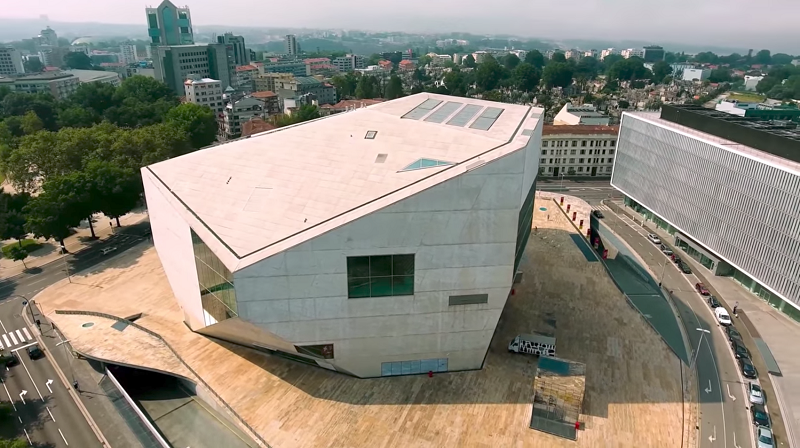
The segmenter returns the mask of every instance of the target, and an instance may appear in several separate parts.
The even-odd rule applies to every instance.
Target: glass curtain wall
[[[204,312],[205,325],[212,325],[227,319],[238,316],[233,278],[232,274],[194,231],[191,231],[192,242],[202,305]]]
[[[535,199],[536,182],[535,179],[532,185],[519,212],[518,223],[518,231],[516,243],[514,271],[513,276],[517,272],[529,238],[532,228],[533,211]]]

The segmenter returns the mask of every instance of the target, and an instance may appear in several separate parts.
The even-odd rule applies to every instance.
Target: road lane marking
[[[728,396],[734,401],[736,401],[736,397],[731,394],[730,390],[730,386],[728,383],[727,386]]]
[[[24,427],[23,429],[25,434],[28,441],[29,441],[29,445],[33,446],[32,445],[32,442],[26,430],[25,429]]]
[[[26,403],[23,397],[27,394],[27,390],[22,390],[19,395],[20,398],[23,404],[27,404]]]
[[[714,426],[713,433],[714,434],[709,436],[709,441],[713,443],[716,439],[716,426]]]
[[[42,399],[43,401],[43,397],[41,393],[35,383],[27,367],[22,359],[23,358],[19,356],[20,364],[22,364],[25,369],[27,374],[28,374],[29,378],[33,384],[35,389],[37,392],[41,400]]]
[[[10,401],[14,410],[15,412],[16,410],[16,408],[12,399],[5,383],[5,381],[2,382],[4,388],[6,391]]]
[[[53,421],[53,422],[57,422],[56,421],[51,412],[49,408],[50,407],[46,407],[48,413]]]
[[[37,342],[34,341],[34,342],[18,347],[11,350],[9,351],[16,352],[31,346],[37,345]]]
[[[16,334],[17,334],[21,343],[24,342],[25,342],[26,339],[23,338],[22,332],[18,329],[17,331],[16,329]]]
[[[2,324],[2,320],[0,320],[0,326],[2,326],[4,333],[7,333],[7,331],[3,323]]]
[[[46,383],[45,383],[50,393],[52,394],[52,390],[50,386],[53,382],[53,380],[52,379],[48,379]]]
[[[711,380],[709,378],[708,384],[709,382],[708,388],[704,389],[706,393],[708,393],[712,392]]]
[[[8,335],[11,339],[13,343],[13,345],[16,345],[18,343],[15,336],[13,332],[9,332],[11,333],[7,333]],[[4,337],[5,339],[5,336]]]
[[[63,433],[59,427],[58,430],[61,436],[64,441],[64,442],[68,447],[69,445],[69,444],[66,439]]]
[[[24,333],[28,340],[32,340],[33,339],[30,334],[27,328],[28,327],[26,327],[22,329]]]

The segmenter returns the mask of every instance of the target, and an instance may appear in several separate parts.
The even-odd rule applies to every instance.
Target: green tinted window
[[[232,274],[193,230],[191,234],[195,259],[196,270],[198,279],[202,305],[204,312],[205,325],[211,325],[238,315],[237,306]]]
[[[414,295],[414,254],[403,254],[401,255],[391,255],[352,257],[347,257],[348,298],[357,298]]]

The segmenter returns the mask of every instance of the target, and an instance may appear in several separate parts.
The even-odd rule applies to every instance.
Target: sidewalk
[[[681,257],[688,262],[694,272],[716,295],[729,311],[737,302],[740,314],[745,313],[748,319],[740,319],[733,323],[745,327],[754,338],[761,337],[768,346],[781,370],[782,376],[769,375],[777,395],[771,404],[779,406],[791,446],[798,448],[800,443],[798,429],[800,425],[800,344],[793,344],[788,341],[800,341],[800,324],[773,308],[770,304],[753,294],[731,277],[716,276],[690,256]],[[665,241],[674,247],[674,236],[654,226],[651,222],[645,220],[645,227],[657,234]],[[643,216],[620,203],[615,202],[624,212],[642,221]],[[762,378],[768,375],[764,366],[760,370],[757,362],[756,366]],[[756,347],[750,347],[751,353]]]
[[[97,240],[91,239],[91,232],[89,228],[77,228],[75,233],[65,239],[65,246],[70,253],[75,253],[106,238],[124,227],[136,224],[148,218],[147,210],[143,207],[119,218],[122,227],[117,227],[115,220],[113,229],[109,224],[112,220],[100,213],[94,215],[94,229]],[[38,267],[57,260],[62,256],[59,249],[59,244],[52,240],[37,239],[44,245],[35,251],[24,261],[28,269]],[[0,279],[9,278],[21,274],[25,269],[22,262],[0,257]],[[17,243],[16,240],[1,241],[3,246]]]

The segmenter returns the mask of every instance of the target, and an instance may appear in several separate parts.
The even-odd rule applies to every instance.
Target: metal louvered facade
[[[616,188],[661,218],[782,298],[800,308],[800,172],[749,156],[680,131],[676,125],[625,113],[622,121],[611,184]]]

